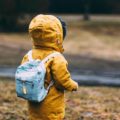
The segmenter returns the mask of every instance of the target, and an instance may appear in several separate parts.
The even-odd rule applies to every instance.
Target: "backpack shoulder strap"
[[[46,87],[47,92],[48,92],[50,88],[54,83],[54,81],[52,79],[51,81],[47,88]]]
[[[31,50],[26,54],[28,55],[28,59],[29,61],[33,61],[32,54],[32,50]]]
[[[43,63],[47,62],[50,58],[61,55],[61,53],[57,52],[53,52],[55,53],[52,53],[42,60]]]
[[[43,64],[44,63],[46,62],[51,58],[62,54],[58,52],[53,52],[55,53],[52,53],[42,60]],[[28,55],[28,59],[29,61],[33,61],[34,60],[32,56],[32,50],[31,50],[26,54]]]
[[[45,61],[46,62],[51,58],[53,57],[62,55],[62,54],[58,52],[53,52],[55,53],[52,53],[42,60],[42,61],[45,65]],[[46,87],[47,92],[48,92],[50,88],[54,83],[54,81],[52,79],[51,81],[47,88]]]

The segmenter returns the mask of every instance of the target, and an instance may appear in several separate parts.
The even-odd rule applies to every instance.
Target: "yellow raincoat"
[[[49,85],[49,84],[52,78],[53,79],[55,83],[54,84],[50,89],[48,94],[46,98],[40,103],[28,102],[28,104],[29,116],[30,120],[63,120],[65,113],[64,91],[65,90],[70,90],[68,91],[77,90],[78,84],[71,79],[70,74],[67,69],[67,62],[63,56],[61,55],[50,59],[45,65],[47,70],[45,79],[45,86]],[[29,26],[29,32],[33,42],[33,51],[32,55],[34,59],[43,59],[51,53],[57,51],[62,53],[63,51],[63,45],[62,47],[63,39],[63,33],[61,24],[59,20],[55,17],[51,15],[38,15],[32,20]],[[23,63],[28,60],[28,56],[25,56],[23,59],[22,63]]]

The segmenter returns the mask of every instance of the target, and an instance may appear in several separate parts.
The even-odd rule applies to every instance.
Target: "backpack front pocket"
[[[30,97],[32,94],[34,90],[34,82],[32,81],[24,81],[19,80],[15,81],[17,82],[16,86],[17,84],[16,89],[16,90],[19,96],[17,97],[22,97],[23,95],[23,98],[30,98]]]

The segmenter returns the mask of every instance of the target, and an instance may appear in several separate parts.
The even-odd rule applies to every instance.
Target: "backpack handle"
[[[26,54],[28,55],[28,59],[29,61],[33,61],[34,59],[32,57],[32,50],[31,50]]]
[[[49,59],[54,57],[57,56],[62,55],[58,52],[54,52],[54,53],[49,54],[47,57],[42,60],[42,63],[45,64]],[[54,81],[52,79],[51,81],[47,88],[46,87],[47,92],[48,92],[50,88],[54,83]]]
[[[52,79],[51,81],[46,89],[47,91],[48,92],[50,88],[54,83],[54,81]]]

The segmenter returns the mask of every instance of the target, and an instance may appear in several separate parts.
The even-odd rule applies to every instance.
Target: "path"
[[[80,71],[80,73],[76,72],[78,73],[72,73],[72,78],[80,84],[78,85],[91,85],[89,86],[99,85],[114,86],[120,86],[120,78],[118,74],[120,73],[105,73],[94,75],[96,74],[85,74],[89,72],[87,71]],[[14,76],[15,74],[16,68],[10,68],[4,67],[2,68],[1,66],[0,71],[0,77],[6,77],[13,78],[14,80]]]

